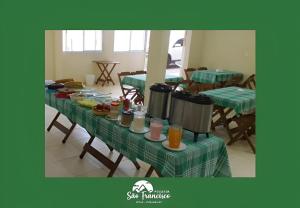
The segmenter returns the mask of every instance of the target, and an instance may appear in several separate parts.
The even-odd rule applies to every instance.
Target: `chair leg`
[[[256,149],[252,142],[251,143],[249,136],[248,138],[247,132],[244,132],[244,137],[246,141],[247,141],[251,148],[254,154],[256,154]]]

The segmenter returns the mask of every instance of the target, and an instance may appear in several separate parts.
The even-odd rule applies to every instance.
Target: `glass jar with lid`
[[[145,124],[145,112],[140,111],[136,111],[135,113],[134,111],[134,117],[132,122],[131,127],[135,132],[142,132],[144,130]]]

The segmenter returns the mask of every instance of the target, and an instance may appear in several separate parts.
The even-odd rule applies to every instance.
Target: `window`
[[[145,30],[115,30],[114,35],[114,51],[120,52],[125,51],[144,51],[146,46],[146,36],[147,34]]]
[[[101,51],[102,49],[102,31],[100,30],[63,30],[63,51],[66,52],[74,52],[93,51]]]

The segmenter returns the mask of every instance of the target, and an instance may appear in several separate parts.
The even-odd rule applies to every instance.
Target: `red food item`
[[[56,93],[55,95],[57,98],[68,99],[70,98],[69,93]]]
[[[103,109],[103,105],[99,104],[96,105],[96,110],[102,111]]]
[[[104,104],[103,107],[104,110],[109,111],[110,111],[110,105]]]
[[[119,102],[113,101],[111,104],[111,106],[119,106]]]
[[[129,99],[125,99],[123,102],[123,109],[126,111],[128,111],[130,106],[130,100]]]

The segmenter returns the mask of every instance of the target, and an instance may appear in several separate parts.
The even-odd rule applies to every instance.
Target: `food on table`
[[[62,88],[58,89],[59,92],[69,94],[76,92],[75,91],[71,89],[67,88],[63,87],[65,88]]]
[[[64,83],[74,81],[74,79],[70,78],[66,78],[68,79],[60,79],[55,81],[55,83]]]
[[[65,87],[70,88],[80,89],[84,88],[84,86],[82,82],[76,81],[72,81],[64,83]]]
[[[115,119],[118,117],[119,111],[119,102],[115,101],[113,101],[112,103],[111,101],[110,109],[110,113],[108,115],[110,118]]]
[[[172,148],[179,148],[181,142],[182,132],[182,127],[178,125],[171,125],[169,128],[168,132],[169,146]]]
[[[58,93],[56,93],[55,96],[56,97],[58,98],[69,99],[70,97],[68,93],[60,92]]]
[[[80,105],[86,107],[91,108],[96,105],[97,105],[97,102],[94,100],[88,99],[85,99],[77,101]]]
[[[71,95],[70,93],[70,98],[72,101],[76,101],[83,100],[85,97],[85,95],[81,93],[72,93]]]
[[[64,88],[64,84],[60,83],[54,83],[49,85],[48,84],[48,89],[52,90],[56,90],[62,88]]]
[[[110,106],[106,104],[97,104],[97,105],[93,107],[93,110],[94,114],[99,115],[107,115],[110,111]]]
[[[160,139],[160,137],[161,131],[163,127],[162,122],[162,120],[158,118],[152,118],[150,124],[150,137],[153,139],[158,139],[156,140]]]
[[[129,126],[131,123],[133,119],[133,112],[131,111],[123,111],[122,113],[121,124],[127,126]]]
[[[52,84],[56,83],[52,80],[45,80],[45,86],[47,86],[51,84]]]
[[[128,99],[124,99],[123,102],[123,110],[128,111],[130,107],[130,100]]]
[[[145,120],[145,113],[141,111],[137,111],[135,112],[134,113],[134,118],[132,122],[131,127],[135,132],[142,132],[144,130]]]

